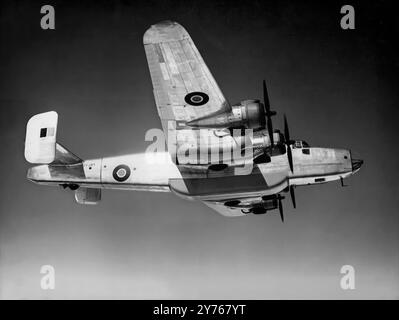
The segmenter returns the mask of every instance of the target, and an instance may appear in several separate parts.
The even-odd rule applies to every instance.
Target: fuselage
[[[247,197],[271,195],[278,193],[290,186],[310,185],[324,183],[345,178],[356,172],[362,164],[352,159],[350,150],[325,148],[305,147],[292,145],[293,165],[293,172],[290,170],[286,154],[271,157],[271,162],[255,165],[246,173],[241,173],[228,167],[224,170],[214,172],[205,167],[194,170],[187,170],[175,164],[167,152],[131,154],[122,156],[85,160],[81,164],[69,165],[40,165],[30,168],[27,175],[28,179],[38,184],[70,186],[71,188],[84,187],[111,189],[154,191],[171,191],[180,196],[189,199],[214,200],[228,199],[236,197]]]

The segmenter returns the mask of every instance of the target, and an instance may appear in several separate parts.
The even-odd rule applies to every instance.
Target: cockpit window
[[[302,148],[302,142],[300,141],[295,141],[295,148]]]
[[[302,148],[302,153],[308,155],[310,154],[310,149],[305,149],[307,148],[303,149]]]
[[[308,148],[309,146],[309,145],[306,141],[298,140],[297,142],[296,140],[293,146],[295,148],[299,149],[304,148]]]

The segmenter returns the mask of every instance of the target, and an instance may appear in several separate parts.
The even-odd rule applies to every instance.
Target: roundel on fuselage
[[[126,165],[124,165],[122,164],[115,167],[113,171],[113,177],[116,181],[121,182],[126,181],[129,177],[131,172],[130,168]]]

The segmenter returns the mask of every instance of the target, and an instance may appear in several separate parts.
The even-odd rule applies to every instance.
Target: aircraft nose
[[[354,172],[359,170],[362,165],[364,161],[359,159],[352,159],[352,171]]]

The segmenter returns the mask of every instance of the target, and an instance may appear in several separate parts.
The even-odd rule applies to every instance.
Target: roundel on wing
[[[115,167],[113,171],[113,177],[116,181],[121,182],[126,181],[129,177],[131,172],[130,168],[126,165],[119,165]]]
[[[184,97],[186,103],[193,106],[200,106],[205,104],[209,101],[209,97],[206,93],[200,92],[191,92],[186,95],[185,98]]]

